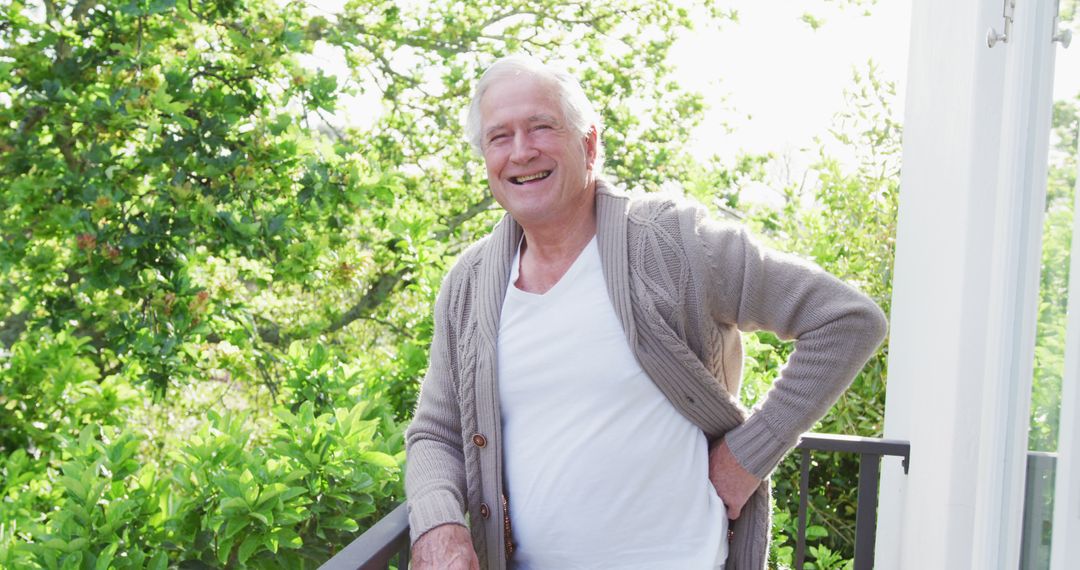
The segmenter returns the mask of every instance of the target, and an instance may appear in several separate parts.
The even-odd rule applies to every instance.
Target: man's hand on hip
[[[470,533],[465,527],[458,524],[444,524],[431,529],[422,535],[413,546],[412,551],[411,569],[416,570],[479,570],[478,559],[471,541]]]
[[[709,477],[718,495],[726,507],[728,518],[733,520],[738,518],[744,505],[760,485],[761,480],[743,468],[738,462],[724,439],[719,444],[714,446],[709,452]]]

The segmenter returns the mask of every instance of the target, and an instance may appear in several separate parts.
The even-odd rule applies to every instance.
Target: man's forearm
[[[430,529],[449,523],[465,525],[464,470],[463,459],[459,453],[443,444],[432,441],[412,439],[409,446],[409,460],[406,472],[406,493],[409,503],[410,533],[414,542]]]
[[[468,530],[465,526],[456,524],[445,524],[436,527],[423,534],[413,545],[411,567],[415,570],[478,570],[479,564]]]

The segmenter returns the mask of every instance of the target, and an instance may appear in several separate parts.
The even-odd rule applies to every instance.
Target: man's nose
[[[534,146],[530,136],[527,132],[523,132],[514,134],[510,160],[516,163],[524,163],[529,161],[536,157],[538,152]]]

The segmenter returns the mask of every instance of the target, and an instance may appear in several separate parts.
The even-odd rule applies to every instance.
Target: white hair
[[[597,134],[597,147],[593,170],[598,174],[604,162],[603,146],[600,137],[602,129],[602,120],[583,90],[579,81],[566,70],[547,64],[534,57],[520,54],[502,57],[489,66],[477,82],[469,107],[465,125],[466,138],[476,152],[482,155],[482,131],[480,103],[488,88],[497,80],[510,76],[530,75],[550,83],[555,88],[555,96],[561,105],[565,121],[572,132],[584,137],[595,127]]]

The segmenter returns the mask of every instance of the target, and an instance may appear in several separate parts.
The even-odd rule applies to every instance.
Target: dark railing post
[[[810,448],[804,448],[800,450],[801,457],[800,460],[800,481],[797,538],[795,564],[797,570],[803,570],[805,557],[807,518],[809,487]]]
[[[861,453],[860,457],[859,476],[859,487],[857,501],[854,570],[872,570],[874,563],[879,476],[881,455],[869,453]]]
[[[1047,452],[1029,451],[1027,455],[1025,495],[1023,514],[1023,531],[1021,543],[1021,553],[1020,570],[1042,570],[1049,567],[1049,544],[1044,542],[1044,530],[1051,522],[1053,507],[1052,497],[1048,505],[1047,492],[1053,489],[1056,463],[1056,454]]]

